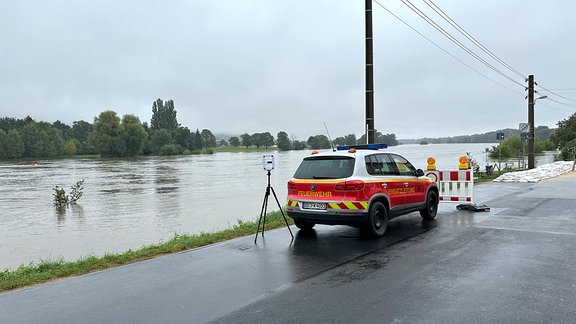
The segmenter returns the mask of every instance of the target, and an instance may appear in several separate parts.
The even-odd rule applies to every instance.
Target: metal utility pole
[[[366,92],[366,118],[365,133],[367,144],[374,143],[374,137],[375,133],[374,124],[374,96],[373,73],[373,44],[372,21],[372,0],[365,0],[365,26],[366,48],[366,70],[365,74]]]
[[[528,79],[528,121],[529,125],[528,142],[528,169],[533,169],[535,166],[535,147],[534,142],[535,138],[534,125],[534,106],[535,102],[534,97],[534,76],[529,74]]]

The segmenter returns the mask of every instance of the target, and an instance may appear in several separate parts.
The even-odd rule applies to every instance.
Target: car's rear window
[[[294,174],[294,179],[331,179],[346,178],[352,176],[354,168],[355,158],[351,157],[334,156],[326,157],[318,156],[320,157],[308,157],[304,159]]]

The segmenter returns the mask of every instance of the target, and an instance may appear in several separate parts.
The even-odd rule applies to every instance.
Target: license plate
[[[326,210],[327,206],[327,203],[309,202],[304,202],[302,206],[303,206],[303,209],[324,210]]]

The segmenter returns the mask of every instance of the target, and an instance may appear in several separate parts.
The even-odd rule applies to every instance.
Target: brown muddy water
[[[176,234],[191,234],[224,229],[240,221],[258,220],[267,184],[267,177],[261,163],[263,154],[275,154],[276,168],[272,172],[271,181],[281,205],[285,204],[286,185],[302,159],[311,151],[293,151],[288,152],[237,153],[219,153],[207,155],[168,157],[145,157],[129,159],[117,159],[77,158],[49,160],[27,161],[0,161],[0,270],[43,260],[72,260],[91,255],[101,256],[107,253],[117,253],[168,240]],[[404,155],[419,168],[425,168],[427,156],[436,157],[438,169],[457,169],[458,157],[470,151],[481,166],[485,164],[484,149],[495,144],[439,144],[435,145],[403,145],[389,149]],[[52,188],[58,186],[65,188],[67,193],[75,182],[84,179],[84,194],[77,204],[66,208],[57,208],[53,205]],[[273,198],[268,205],[268,210],[279,210]]]

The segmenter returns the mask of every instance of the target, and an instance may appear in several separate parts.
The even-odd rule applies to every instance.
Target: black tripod
[[[255,238],[255,243],[256,243],[258,235],[260,231],[260,225],[262,222],[262,236],[264,236],[266,217],[267,208],[268,204],[268,199],[270,195],[270,190],[272,192],[282,215],[293,240],[295,239],[292,233],[286,218],[283,212],[283,210],[279,202],[273,187],[271,187],[270,182],[271,173],[269,169],[267,172],[268,179],[268,183],[265,194],[259,219],[257,232]]]

